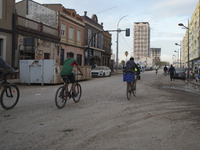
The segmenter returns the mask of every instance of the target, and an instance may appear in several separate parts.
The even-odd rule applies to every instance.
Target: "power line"
[[[99,12],[98,12],[94,14],[99,14],[110,10],[115,8],[119,6],[114,6],[109,8],[108,8]]]

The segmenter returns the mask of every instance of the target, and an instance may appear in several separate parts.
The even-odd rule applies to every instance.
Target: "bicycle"
[[[131,98],[131,94],[134,94],[132,95],[136,96],[136,83],[137,79],[135,79],[135,74],[131,73],[123,73],[123,81],[126,82],[127,82],[126,95],[128,100],[132,99]]]
[[[65,85],[63,85],[57,89],[55,97],[55,103],[57,107],[58,108],[60,109],[64,107],[68,99],[73,98],[74,102],[77,103],[79,102],[81,97],[82,91],[81,85],[77,82],[79,81],[75,81],[75,96],[72,96],[72,85],[71,83],[71,87],[69,91],[69,86],[70,82],[68,78],[66,83],[65,81],[64,84]],[[76,74],[73,76],[79,75],[83,75],[81,74]]]
[[[10,84],[12,83],[7,82],[7,76],[12,74],[10,73],[6,73],[4,74],[0,73],[2,77],[1,76],[0,83],[2,86],[3,84],[3,90],[1,92],[0,99],[0,103],[3,109],[4,108],[6,110],[13,109],[11,108],[15,107],[18,102],[20,94],[19,89],[15,84]]]

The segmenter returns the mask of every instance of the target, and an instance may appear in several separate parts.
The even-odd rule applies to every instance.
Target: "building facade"
[[[194,12],[191,19],[190,18],[189,27],[189,57],[190,67],[194,68],[195,63],[200,62],[200,29],[199,31],[200,25],[200,8],[199,1]],[[188,62],[188,30],[186,30],[185,37],[183,38],[182,47],[182,57],[184,65],[185,66],[187,66]]]
[[[21,65],[21,61],[25,63],[30,67],[25,67],[29,69],[40,68],[47,68],[47,64],[45,67],[45,62],[50,61],[54,64],[49,68],[47,72],[51,72],[52,80],[48,83],[61,83],[60,72],[61,68],[60,67],[60,58],[61,54],[59,45],[60,37],[59,39],[58,20],[58,12],[45,7],[38,3],[31,0],[24,0],[16,3],[16,22],[15,20],[16,28],[16,63],[20,68],[20,81],[22,75],[24,71]],[[35,80],[39,82],[45,80],[46,75],[43,74]],[[37,71],[39,72],[35,72],[35,75],[41,73],[41,71]],[[32,76],[28,78],[31,78],[35,77],[33,72]],[[40,61],[44,62],[41,64],[38,62]],[[33,63],[31,64],[28,63],[33,61]]]
[[[133,55],[136,60],[139,60],[144,57],[149,57],[150,55],[150,26],[148,22],[136,22],[134,23],[133,36]]]
[[[58,27],[58,12],[55,11],[43,6],[40,4],[36,2],[28,0],[24,0],[17,3],[16,4],[16,18],[17,40],[17,48],[19,52],[17,55],[19,55],[17,58],[21,60],[24,59],[38,59],[36,60],[45,59],[53,59],[57,62],[58,62],[59,56],[57,51],[58,51],[59,36]],[[51,21],[48,20],[43,18],[51,18]]]
[[[156,63],[160,61],[161,53],[161,48],[150,48],[150,55],[154,61]]]
[[[69,52],[73,52],[74,53],[74,57],[77,61],[80,66],[83,66],[84,64],[85,51],[84,42],[84,33],[85,23],[83,18],[78,14],[76,12],[74,9],[68,9],[64,8],[61,4],[45,4],[43,5],[49,8],[50,8],[59,12],[59,21],[60,37],[61,57],[61,61],[60,59],[61,64],[59,65],[63,65],[64,61],[64,59],[68,57]]]
[[[13,22],[15,11],[15,0],[0,0],[0,56],[5,60],[11,65],[14,67],[15,67],[14,60],[15,49],[14,45],[15,41],[14,37],[15,31],[13,24]]]
[[[105,51],[103,48],[103,24],[100,24],[98,23],[98,19],[96,15],[92,15],[92,16],[90,19],[87,15],[87,13],[85,10],[85,14],[81,17],[85,20],[85,65],[95,66],[93,65],[95,64],[99,66],[103,65],[103,54]]]

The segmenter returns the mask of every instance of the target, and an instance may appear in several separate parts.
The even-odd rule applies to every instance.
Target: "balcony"
[[[16,27],[19,32],[21,31],[21,32],[25,33],[29,33],[41,36],[43,36],[53,39],[58,40],[59,38],[59,33],[57,28],[54,28],[46,25],[40,22],[37,22],[33,20],[26,18],[22,16],[17,15],[16,20]]]

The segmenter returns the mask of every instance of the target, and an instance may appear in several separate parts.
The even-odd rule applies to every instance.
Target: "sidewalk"
[[[195,85],[200,86],[200,82],[198,80],[196,83],[196,79],[192,79],[188,82],[186,79],[185,82],[190,83]]]

